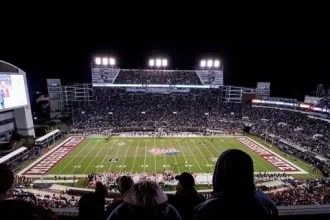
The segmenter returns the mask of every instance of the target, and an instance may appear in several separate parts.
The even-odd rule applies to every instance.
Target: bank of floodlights
[[[153,67],[156,66],[158,68],[164,67],[164,68],[168,66],[168,60],[166,59],[156,58],[158,59],[150,59],[149,62],[149,67]]]
[[[116,60],[114,58],[110,57],[111,58],[107,57],[96,57],[95,60],[95,64],[98,65],[109,66],[113,66],[111,67],[115,66],[116,62]]]
[[[218,60],[209,59],[205,60],[201,60],[200,63],[200,67],[203,68],[220,68],[220,61]]]

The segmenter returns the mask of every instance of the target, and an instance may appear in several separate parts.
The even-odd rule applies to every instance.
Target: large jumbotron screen
[[[4,74],[0,74],[0,111],[2,111],[22,106],[27,105],[27,98],[24,80],[24,76],[22,75]]]

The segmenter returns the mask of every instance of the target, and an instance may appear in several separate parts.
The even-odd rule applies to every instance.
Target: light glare
[[[114,58],[110,58],[109,61],[110,66],[111,65],[115,65],[115,59]]]
[[[156,66],[159,67],[161,66],[161,59],[156,59]]]
[[[213,65],[213,60],[208,60],[207,63],[207,67],[211,68]]]
[[[220,61],[219,60],[215,60],[214,63],[214,67],[218,68],[219,66],[220,68]]]
[[[155,65],[154,60],[155,59],[150,59],[149,62],[149,66],[154,66]]]
[[[95,63],[96,65],[100,65],[101,63],[101,58],[97,57],[96,59],[95,57]]]
[[[205,60],[201,60],[200,66],[203,67],[207,66],[206,65],[206,61]]]
[[[104,65],[108,65],[108,58],[103,58],[102,61],[103,66]]]
[[[163,59],[162,62],[162,66],[166,67],[168,63],[167,60],[168,59]]]

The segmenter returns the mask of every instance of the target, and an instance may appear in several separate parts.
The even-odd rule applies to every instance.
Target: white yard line
[[[116,158],[121,148],[121,144],[120,146],[119,144],[118,149],[115,156],[113,157]],[[113,164],[115,163],[113,162],[111,162],[111,164],[108,171],[109,173],[111,169]],[[124,143],[125,143],[124,140],[125,142],[126,137],[121,141]]]
[[[167,166],[167,162],[165,154],[163,154],[165,162],[166,167]],[[161,140],[162,146],[162,151],[164,147],[164,140]]]
[[[188,142],[184,140],[184,141],[192,154],[192,155],[194,158],[202,173],[203,173],[203,171],[195,156],[190,147],[187,143]]]
[[[177,165],[176,168],[177,166],[178,173],[181,173],[179,169],[179,165],[176,158],[176,156],[174,153],[174,158]],[[173,147],[171,142],[171,138],[170,140],[169,138],[170,146]],[[189,169],[191,172],[190,168]],[[164,145],[164,144],[163,143],[163,145]],[[162,145],[162,147],[163,147],[163,146]],[[182,152],[182,149],[181,150]],[[183,155],[183,152],[182,153]],[[165,158],[165,155],[164,156]],[[166,159],[165,160],[166,162]]]
[[[205,158],[204,154],[200,151],[199,147],[195,144],[195,141],[193,141],[193,142],[195,146],[195,149],[196,147],[201,154],[206,162],[206,164],[209,164],[209,161]],[[212,173],[214,171],[212,167],[209,167]]]
[[[98,154],[103,150],[105,144],[106,144],[108,143],[103,143],[102,147],[100,147],[100,149],[96,155],[94,157],[87,167],[83,172],[84,174],[93,162],[94,162],[95,158],[97,158]]]
[[[128,152],[129,149],[132,142],[133,141],[129,141],[129,144],[124,158],[120,168],[119,175],[121,173],[123,166],[127,156]]]
[[[134,172],[135,163],[136,159],[137,152],[139,144],[139,139],[138,139],[135,153],[133,164],[132,168],[132,172]]]
[[[89,156],[90,153],[93,149],[94,151],[94,148],[100,143],[96,141],[96,143],[89,151],[79,163],[78,165],[81,165],[86,158],[88,156]],[[69,174],[73,174],[75,170],[74,168],[73,171]]]
[[[155,168],[154,172],[156,173],[157,172],[156,169],[157,171],[156,158],[158,156],[154,156],[154,162]],[[154,139],[154,149],[156,147],[155,144],[155,136]]]
[[[100,165],[103,165],[105,158],[107,158],[108,154],[110,151],[108,150],[106,154],[103,158]],[[111,140],[110,141],[110,142],[113,141],[113,144],[111,145],[109,149],[111,150],[116,142],[117,141]],[[98,173],[98,171],[100,168],[101,167],[97,168],[96,173]]]
[[[145,172],[145,164],[146,166],[145,162],[146,164],[147,150],[147,144],[149,140],[145,140],[146,143],[145,148],[145,156],[144,161],[144,165],[143,169],[144,167],[143,172]]]
[[[71,163],[84,149],[91,143],[93,139],[92,139],[82,148],[83,149],[78,152],[80,153],[78,153],[66,164],[58,174],[61,174],[64,169],[71,164]],[[74,152],[74,150],[70,152],[70,153]]]

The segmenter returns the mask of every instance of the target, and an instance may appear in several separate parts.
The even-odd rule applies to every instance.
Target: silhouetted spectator
[[[39,219],[58,219],[53,215],[42,207],[34,205],[25,201],[13,199],[14,189],[14,174],[5,164],[0,164],[0,219],[3,220],[22,219],[26,220]]]
[[[116,182],[118,186],[119,191],[122,197],[134,184],[134,182],[132,178],[128,176],[121,176],[116,179]],[[124,202],[121,196],[120,198],[116,198],[114,199],[112,204],[111,205],[107,207],[106,212],[106,216],[109,216],[114,209],[118,206]]]
[[[149,181],[143,181],[134,185],[123,197],[124,202],[120,205],[112,212],[108,218],[108,220],[114,220],[118,219],[122,220],[149,219],[156,219],[177,220],[181,220],[180,216],[176,209],[172,206],[167,204],[167,197],[164,193],[159,187],[156,183]]]
[[[193,218],[194,212],[194,208],[205,200],[202,196],[200,196],[195,188],[195,183],[194,178],[191,174],[187,173],[183,173],[175,178],[178,179],[178,185],[176,189],[177,190],[175,195],[168,195],[168,203],[174,206],[180,214],[182,219],[184,220],[188,220]]]
[[[222,153],[218,160],[214,171],[213,182],[213,194],[211,198],[198,206],[193,220],[228,219],[274,219],[279,215],[276,207],[266,195],[261,192],[255,190],[253,161],[249,155],[242,151],[234,149],[235,150],[228,150]]]
[[[90,193],[81,197],[79,201],[79,218],[82,219],[104,220],[106,217],[104,208],[105,204],[105,197],[107,194],[107,189],[102,183],[98,182],[97,181],[95,189],[95,193]]]

